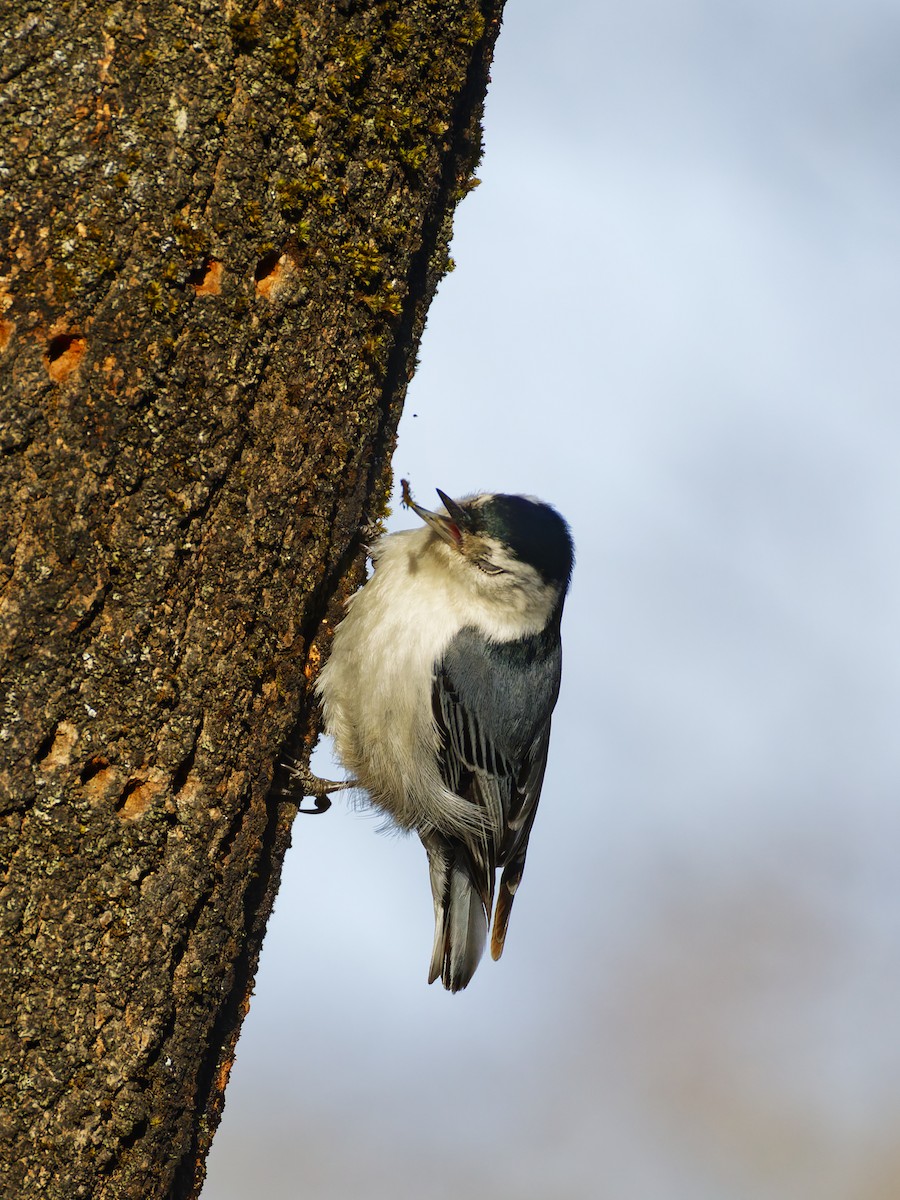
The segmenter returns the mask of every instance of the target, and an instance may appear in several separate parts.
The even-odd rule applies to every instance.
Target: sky
[[[563,626],[564,675],[541,806],[502,962],[484,961],[468,989],[454,997],[426,984],[433,926],[425,853],[416,839],[380,832],[381,820],[338,801],[326,818],[297,821],[202,1200],[457,1200],[884,1200],[896,1200],[900,1163],[900,671],[898,529],[900,518],[900,156],[900,9],[895,0],[710,0],[541,3],[509,0],[486,109],[482,184],[458,209],[452,253],[457,265],[433,303],[393,462],[421,504],[484,490],[533,493],[555,504],[572,525],[578,560]],[[336,770],[324,747],[313,763],[324,776]],[[396,504],[391,529],[417,523]]]

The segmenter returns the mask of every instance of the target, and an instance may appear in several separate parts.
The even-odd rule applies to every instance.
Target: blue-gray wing
[[[474,629],[464,629],[452,640],[435,671],[433,686],[433,714],[442,738],[441,773],[446,786],[484,811],[486,835],[467,844],[474,881],[489,915],[493,906],[495,868],[503,867],[492,936],[492,956],[501,956],[512,900],[523,871],[529,836],[537,809],[547,758],[551,716],[559,691],[561,656],[558,622],[543,632],[514,643],[491,643]]]

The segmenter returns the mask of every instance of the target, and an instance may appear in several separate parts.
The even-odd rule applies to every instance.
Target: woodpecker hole
[[[0,352],[4,351],[8,345],[12,337],[15,327],[14,322],[7,320],[0,320]]]
[[[79,778],[82,785],[88,783],[89,781],[109,767],[109,761],[102,756],[98,755],[94,755],[88,759],[81,770]]]
[[[160,781],[153,779],[147,779],[134,777],[127,782],[115,805],[115,809],[123,819],[133,820],[144,814],[162,789],[162,785]]]
[[[55,383],[63,382],[76,368],[80,362],[86,350],[86,339],[74,334],[58,334],[48,342],[45,358],[48,374]]]
[[[274,250],[263,256],[258,263],[254,272],[256,289],[257,293],[265,298],[270,298],[282,280],[284,255],[279,250]]]
[[[104,759],[99,757],[89,761],[83,773],[87,777],[82,781],[83,795],[92,803],[99,804],[107,801],[121,788],[121,776],[117,770],[105,763]],[[95,769],[90,770],[92,761],[95,765]]]
[[[207,259],[202,266],[190,272],[187,278],[187,282],[194,290],[197,295],[218,295],[221,291],[221,283],[225,268],[220,260],[212,259]]]
[[[35,758],[37,765],[44,771],[53,770],[68,764],[70,760],[72,751],[79,738],[78,729],[71,723],[63,720],[42,742],[37,751]]]

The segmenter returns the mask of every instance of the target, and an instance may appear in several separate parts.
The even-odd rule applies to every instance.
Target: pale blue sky
[[[337,806],[325,819],[298,821],[202,1200],[458,1200],[848,1200],[893,1200],[900,1172],[900,1039],[900,635],[900,410],[898,354],[900,323],[900,6],[893,0],[597,4],[510,0],[487,105],[483,184],[459,209],[452,252],[458,265],[433,304],[394,462],[421,502],[479,490],[526,491],[554,502],[572,523],[579,556],[564,628],[565,674],[542,804],[502,963],[484,962],[466,992],[453,997],[425,984],[433,922],[424,852],[416,840],[376,834],[377,819]],[[399,507],[393,528],[415,523]]]

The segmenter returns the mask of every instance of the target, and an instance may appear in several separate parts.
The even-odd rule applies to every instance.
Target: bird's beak
[[[413,500],[407,480],[402,480],[402,500],[405,506],[411,509],[446,542],[457,550],[461,548],[464,531],[470,522],[468,516],[463,508],[439,489],[435,489],[447,511],[447,515],[435,513],[420,506]]]

